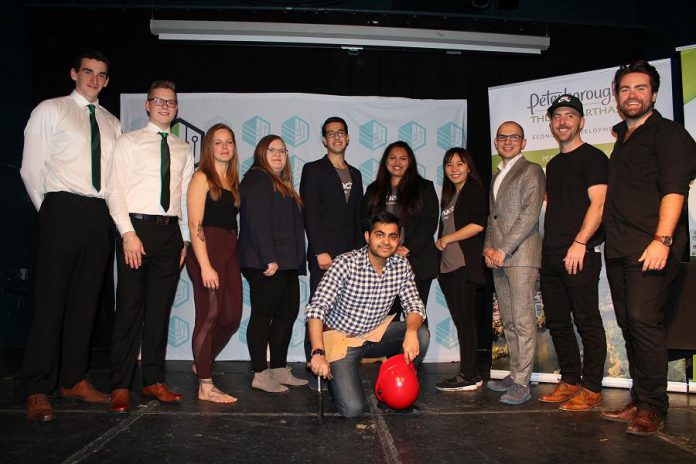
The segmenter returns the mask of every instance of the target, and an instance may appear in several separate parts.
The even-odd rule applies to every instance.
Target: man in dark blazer
[[[345,153],[350,141],[346,120],[335,116],[327,119],[322,126],[322,141],[328,152],[323,158],[304,165],[301,177],[300,192],[304,205],[304,214],[305,228],[308,241],[307,257],[310,271],[310,300],[324,274],[338,255],[365,245],[360,223],[360,207],[363,195],[361,171],[345,162]],[[309,363],[309,340],[305,335],[305,349]]]
[[[310,273],[310,294],[314,293],[323,275],[338,255],[365,245],[360,226],[360,205],[363,194],[361,171],[345,162],[345,153],[350,141],[346,122],[341,117],[330,117],[322,125],[322,141],[328,152],[322,159],[305,164],[301,175],[300,192],[305,208],[305,228],[308,240],[308,258]]]
[[[534,301],[535,285],[541,263],[541,248],[542,242],[539,232],[539,216],[545,193],[545,176],[540,166],[525,159],[521,153],[526,144],[522,127],[517,122],[507,121],[498,128],[494,142],[496,149],[502,160],[492,180],[489,199],[490,209],[484,243],[484,255],[487,266],[492,268],[496,293],[505,335],[510,353],[510,375],[501,380],[491,381],[487,385],[490,390],[505,392],[500,401],[505,404],[520,404],[530,400],[529,383],[533,368],[535,348],[536,328],[535,305]]]

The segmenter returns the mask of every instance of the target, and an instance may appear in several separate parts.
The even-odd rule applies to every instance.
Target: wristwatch
[[[653,239],[659,242],[663,245],[669,247],[671,246],[673,242],[673,238],[671,236],[663,235],[655,235]]]
[[[316,349],[312,351],[311,354],[312,357],[317,356],[325,356],[325,351],[322,349]]]

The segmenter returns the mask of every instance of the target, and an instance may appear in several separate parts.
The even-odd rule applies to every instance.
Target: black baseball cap
[[[554,100],[551,106],[549,107],[547,112],[549,116],[552,116],[556,108],[563,107],[567,107],[572,108],[579,112],[580,116],[584,117],[583,105],[580,99],[573,95],[569,94],[563,94]]]

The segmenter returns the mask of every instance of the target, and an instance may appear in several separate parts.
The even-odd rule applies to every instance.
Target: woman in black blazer
[[[482,254],[484,235],[487,217],[487,193],[481,182],[480,177],[469,152],[462,148],[452,148],[444,154],[443,165],[444,176],[441,200],[442,209],[437,246],[441,253],[439,282],[457,331],[460,350],[460,372],[456,377],[444,380],[436,385],[439,390],[448,391],[474,391],[481,387],[483,383],[475,368],[477,339],[475,316],[476,289],[485,283]]]
[[[434,242],[434,235],[437,227],[439,210],[437,196],[432,182],[423,178],[418,172],[414,152],[408,144],[402,141],[397,141],[387,146],[380,162],[376,180],[367,187],[362,206],[363,225],[370,216],[379,212],[390,211],[400,218],[401,230],[401,244],[396,253],[408,258],[415,274],[417,288],[424,305],[427,304],[431,283],[438,273],[438,257]],[[393,312],[399,312],[401,308],[397,298]]]
[[[307,385],[308,381],[294,377],[286,365],[288,347],[291,339],[293,325],[299,313],[299,284],[298,275],[306,272],[302,204],[299,194],[294,190],[292,182],[293,177],[288,159],[288,151],[281,137],[269,134],[260,140],[254,152],[254,163],[241,181],[239,188],[241,197],[238,253],[241,269],[250,286],[251,314],[247,331],[247,341],[254,373],[252,387],[274,393],[288,392],[286,385],[295,386]],[[270,366],[266,360],[267,347],[270,347]]]

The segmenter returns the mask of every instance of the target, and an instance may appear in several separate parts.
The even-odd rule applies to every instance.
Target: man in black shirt
[[[610,160],[608,186],[603,222],[606,234],[605,253],[608,277],[617,321],[622,330],[632,379],[631,402],[622,409],[602,412],[602,417],[609,420],[628,423],[626,433],[638,435],[652,434],[661,429],[668,408],[667,385],[667,354],[663,324],[663,307],[668,297],[670,285],[678,274],[679,262],[687,244],[686,231],[681,219],[690,181],[696,176],[696,144],[683,127],[663,117],[653,108],[660,82],[656,68],[641,60],[619,68],[613,81],[618,108],[625,120],[613,128],[617,138]]]
[[[608,168],[608,157],[596,148],[583,142],[581,134],[585,122],[582,102],[575,96],[566,94],[558,97],[549,108],[550,129],[560,148],[560,152],[546,166],[547,208],[545,218],[545,232],[542,246],[541,287],[547,326],[551,333],[561,371],[561,381],[553,392],[538,398],[542,402],[561,403],[560,409],[568,411],[586,411],[602,403],[601,388],[606,354],[606,340],[598,303],[598,284],[601,267],[601,254],[597,248],[604,241],[601,220],[607,186]],[[582,363],[573,325],[573,320],[581,336],[584,354]]]

